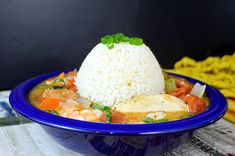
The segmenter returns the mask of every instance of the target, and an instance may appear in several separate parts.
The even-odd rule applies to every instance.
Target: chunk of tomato
[[[124,120],[124,114],[115,110],[112,110],[112,123],[122,123]]]
[[[124,114],[115,110],[111,110],[112,114],[112,119],[111,123],[122,123],[124,120]],[[106,114],[104,113],[100,116],[99,121],[102,122],[106,122],[107,121]]]
[[[185,88],[181,87],[183,88],[176,88],[173,92],[169,93],[171,95],[179,98],[186,95],[190,92],[189,88]]]
[[[183,97],[190,93],[192,89],[192,85],[184,80],[182,79],[178,80],[177,79],[176,84],[177,87],[173,92],[169,93],[170,95],[175,96],[179,98],[184,99],[181,97]]]
[[[192,88],[192,85],[184,80],[182,79],[180,79],[176,81],[176,86],[179,88],[183,87],[184,88]]]
[[[70,88],[74,87],[74,83],[75,81],[76,80],[72,79],[68,81],[66,87],[66,88],[70,89]]]
[[[192,95],[189,95],[185,97],[184,101],[187,105],[188,104],[190,112],[196,114],[200,113],[204,111],[205,111],[206,107],[206,103],[205,100],[202,99],[196,96]]]

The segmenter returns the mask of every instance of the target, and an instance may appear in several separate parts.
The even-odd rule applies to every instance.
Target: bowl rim
[[[67,71],[59,71],[41,75],[22,82],[11,91],[9,99],[11,105],[16,112],[29,119],[40,124],[52,127],[84,133],[94,133],[116,135],[158,135],[172,133],[188,131],[197,129],[208,125],[215,122],[222,117],[225,113],[227,109],[227,103],[226,99],[219,91],[207,84],[198,80],[189,77],[171,73],[167,73],[177,77],[183,78],[192,83],[198,83],[206,85],[206,93],[210,104],[206,111],[197,115],[183,119],[179,120],[160,123],[140,124],[125,124],[103,123],[82,121],[66,118],[50,114],[40,110],[31,105],[28,99],[28,94],[31,89],[36,85],[46,79],[50,78],[59,74],[62,72],[66,73],[72,70],[65,70]]]

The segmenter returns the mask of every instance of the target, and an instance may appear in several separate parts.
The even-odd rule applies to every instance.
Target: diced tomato
[[[188,89],[186,88],[182,88],[184,87],[180,88],[176,88],[173,92],[169,93],[169,94],[173,96],[180,97],[184,96],[189,93]]]
[[[75,80],[73,79],[71,80],[69,80],[66,87],[67,88],[69,89],[75,86],[74,85]]]
[[[178,97],[187,96],[185,95],[189,94],[192,89],[190,86],[186,86],[188,87],[183,87],[177,88],[172,92],[168,94]]]
[[[190,112],[196,114],[203,112],[206,108],[206,102],[202,99],[196,96],[192,95],[189,95],[185,97],[184,101],[187,105],[188,104]]]
[[[71,71],[67,73],[69,74],[67,75],[73,76],[77,76],[77,72],[75,71]]]
[[[183,97],[184,97],[188,94],[189,94],[192,89],[192,85],[184,80],[180,79],[181,80],[177,80],[176,83],[177,88],[172,92],[168,94],[171,94],[169,95],[175,96],[179,98],[183,99]]]
[[[56,98],[44,98],[40,104],[39,103],[39,108],[42,110],[53,110],[58,108],[59,106],[60,100]]]
[[[102,114],[98,120],[98,121],[102,122],[106,122],[106,115],[107,114],[103,113]]]
[[[122,123],[123,121],[124,115],[122,113],[115,110],[112,110],[112,123]]]
[[[184,80],[182,79],[180,79],[176,81],[176,86],[179,88],[183,87],[184,88],[188,88],[192,87],[192,85]]]
[[[115,110],[111,110],[112,114],[112,123],[121,123],[125,120],[123,120],[124,116],[123,114]],[[106,115],[104,112],[98,120],[101,122],[106,122]]]

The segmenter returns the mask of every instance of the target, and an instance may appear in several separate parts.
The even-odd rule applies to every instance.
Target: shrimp
[[[74,108],[67,108],[65,109],[59,110],[59,115],[63,117],[66,117],[70,114],[77,111],[80,112]]]
[[[85,118],[80,114],[80,111],[74,111],[68,114],[67,115],[68,118],[79,120],[83,120],[84,122]]]
[[[61,116],[73,119],[87,121],[100,122],[104,122],[102,118],[101,118],[104,113],[100,110],[82,110],[80,111],[72,109],[67,109],[60,112],[60,114]]]

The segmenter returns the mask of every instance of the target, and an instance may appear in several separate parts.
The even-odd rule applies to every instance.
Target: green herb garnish
[[[107,35],[101,38],[101,43],[106,44],[108,42],[113,42],[113,38],[111,36]]]
[[[115,48],[114,47],[114,43],[113,42],[109,42],[109,40],[106,44],[109,49]]]
[[[146,117],[148,116],[144,117],[144,122],[147,123],[153,123],[155,121],[150,117]]]
[[[58,115],[58,112],[54,110],[45,110],[45,112],[55,115]]]
[[[118,34],[107,35],[101,38],[101,43],[104,44],[110,49],[114,48],[114,43],[119,44],[117,43],[124,42],[129,42],[129,44],[136,45],[138,46],[143,44],[143,39],[136,37],[130,38],[127,36],[121,33],[116,33]]]
[[[97,109],[103,111],[105,113],[107,122],[110,123],[112,120],[112,115],[111,108],[107,106],[103,106],[97,103],[91,103],[90,107],[94,109]]]
[[[97,103],[92,102],[90,106],[91,108],[96,109],[103,110],[104,106],[101,105]]]
[[[136,37],[131,38],[129,40],[129,44],[135,45],[139,46],[137,45],[142,45],[143,43],[143,39]]]
[[[119,39],[120,42],[128,42],[129,41],[129,37],[125,36],[126,35],[121,35]]]
[[[113,38],[114,43],[120,43],[121,36],[124,34],[114,34],[110,36]]]
[[[63,79],[59,78],[55,80],[54,80],[52,84],[52,87],[55,89],[61,89],[65,87],[66,85],[65,86],[65,81]]]
[[[169,120],[164,118],[163,119],[155,120],[155,122],[165,122]]]
[[[163,119],[155,120],[153,118],[149,117],[145,116],[147,117],[144,117],[144,122],[147,123],[152,123],[165,122],[169,120],[164,118]]]
[[[111,108],[107,106],[104,106],[103,111],[106,115],[107,122],[110,123],[112,120],[112,115]]]

